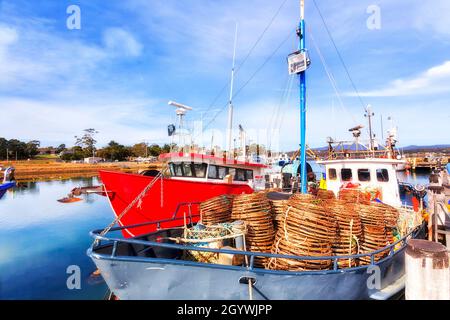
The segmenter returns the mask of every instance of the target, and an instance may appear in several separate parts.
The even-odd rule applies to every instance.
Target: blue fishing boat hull
[[[97,259],[96,255],[91,255],[94,261],[112,292],[120,299],[127,299],[200,300],[248,300],[250,295],[248,285],[239,281],[243,277],[250,277],[256,279],[253,289],[253,299],[258,300],[264,299],[273,300],[352,300],[367,299],[378,290],[370,290],[367,284],[370,275],[366,268],[359,270],[334,273],[312,274],[274,274],[261,270],[248,271],[244,270],[233,270],[225,268],[214,268],[202,266],[193,266],[160,261],[151,263]],[[382,288],[394,282],[404,274],[404,254],[399,252],[396,256],[379,265],[381,270]]]
[[[16,186],[15,182],[9,182],[1,184],[0,185],[0,200],[6,192],[7,190],[12,188]]]
[[[97,266],[111,291],[120,299],[218,300],[247,300],[251,297],[256,300],[352,300],[369,299],[377,295],[390,298],[381,294],[384,289],[396,283],[398,287],[391,292],[396,293],[403,288],[402,277],[404,273],[406,241],[400,250],[394,251],[384,259],[369,266],[321,271],[310,271],[296,272],[260,269],[249,267],[201,263],[179,259],[182,249],[163,247],[153,244],[149,246],[141,239],[127,240],[127,244],[115,240],[107,245],[95,245],[88,250],[88,254]],[[423,226],[409,238],[417,238],[423,236]],[[250,277],[253,284],[250,289],[248,283]],[[379,283],[375,282],[378,274]],[[164,238],[164,233],[158,235]]]

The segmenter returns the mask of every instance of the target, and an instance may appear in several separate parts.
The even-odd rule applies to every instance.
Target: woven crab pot
[[[332,247],[334,255],[338,256],[349,255],[354,255],[359,253],[359,243],[362,238],[362,224],[358,213],[354,205],[340,201],[335,201],[330,207],[331,212],[335,215],[337,222],[337,226],[336,239],[333,243],[333,247]],[[358,259],[338,259],[337,261],[339,268],[354,267],[358,265]]]
[[[282,220],[287,209],[288,200],[273,200],[271,202],[270,200],[272,217],[273,221],[275,230],[277,230]]]
[[[387,228],[393,228],[397,227],[399,218],[399,213],[398,209],[388,205],[380,203],[371,203],[371,207],[377,208],[378,211],[383,212],[384,216],[385,224]]]
[[[325,200],[332,200],[336,199],[336,197],[333,191],[329,190],[327,190],[319,189],[317,193],[317,198]]]
[[[277,254],[316,257],[333,256],[332,244],[336,236],[336,221],[329,209],[325,206],[309,202],[309,199],[296,199],[289,200],[287,209],[281,225],[278,228],[276,238],[272,247],[272,253]],[[305,260],[278,258],[271,258],[266,268],[280,270],[325,270],[331,268],[332,260]]]
[[[363,232],[360,244],[361,253],[368,253],[382,249],[388,245],[389,241],[392,237],[388,237],[388,229],[386,221],[386,207],[371,202],[370,205],[360,204],[356,206],[361,219]],[[386,250],[375,255],[375,261],[378,261],[386,256],[390,252]],[[365,265],[370,264],[371,261],[369,256],[359,258],[361,265]]]
[[[341,189],[338,195],[338,199],[342,200],[342,201],[355,204],[355,203],[368,204],[370,203],[370,198],[368,198],[367,194],[364,193],[357,189],[351,189],[353,188],[348,189]]]
[[[222,195],[208,200],[200,204],[200,209],[201,219],[203,224],[208,226],[231,221],[231,216],[232,206],[234,195]]]
[[[246,249],[253,252],[262,252],[266,253],[270,252],[273,242],[275,234],[270,202],[267,198],[265,193],[255,193],[251,194],[239,195],[234,198],[231,217],[234,220],[241,220],[245,222],[247,229],[246,238]],[[263,257],[255,257],[254,265],[257,267],[264,268],[267,262],[267,258]]]
[[[291,200],[296,200],[300,201],[309,202],[315,199],[315,197],[314,196],[310,194],[295,193],[288,199]]]

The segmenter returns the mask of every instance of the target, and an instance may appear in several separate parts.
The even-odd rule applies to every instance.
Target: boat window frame
[[[192,166],[192,163],[186,162],[182,162],[183,173],[183,177],[191,178],[195,177]],[[187,167],[188,167],[190,171],[190,175],[187,175],[185,169]]]
[[[207,178],[210,179],[219,179],[217,178],[218,176],[218,166],[217,166],[213,164],[209,164],[208,167],[208,171]],[[213,177],[211,174],[212,172],[211,171],[214,167],[215,173],[215,174]]]
[[[210,170],[208,170],[208,179],[221,180],[223,180],[229,173],[229,167],[212,164],[209,164],[209,168],[213,167],[214,165],[216,172],[216,173],[215,177],[210,175]],[[225,173],[223,177],[220,177],[220,171],[225,169]]]
[[[238,168],[237,167],[235,173],[234,177],[234,181],[238,181],[243,182],[247,181],[246,176],[246,169]],[[238,177],[241,175],[241,178]]]
[[[234,182],[235,180],[237,169],[238,168],[230,167],[225,167],[228,169],[227,172],[226,176],[229,175],[231,175]]]
[[[350,168],[341,168],[340,173],[341,177],[341,181],[348,182],[352,181],[353,179],[353,170]],[[344,179],[344,175],[343,173],[344,171],[349,172],[350,172],[350,175],[348,179]]]
[[[217,174],[217,178],[218,180],[222,180],[226,178],[225,177],[229,174],[229,168],[224,166],[217,166],[218,168]],[[221,169],[225,169],[225,173],[222,178],[220,174]]]
[[[170,162],[169,165],[172,177],[184,177],[183,164],[183,162],[176,163],[174,162]],[[178,174],[177,169],[178,168],[180,168],[181,175]]]
[[[199,163],[182,161],[180,162],[170,162],[169,165],[170,173],[172,177],[176,177],[197,178],[205,178],[207,174],[208,167],[208,163]],[[196,166],[200,165],[205,168],[204,169],[204,174],[202,175],[198,175]],[[191,175],[187,175],[186,172],[185,167],[189,167],[191,172]],[[177,173],[177,169],[179,170]]]
[[[249,169],[245,169],[245,173],[246,181],[253,180],[254,178],[254,170]]]
[[[360,182],[370,182],[371,180],[371,170],[368,168],[359,168],[358,170],[357,168],[357,173],[359,183]],[[361,171],[364,171],[364,174],[368,173],[367,178],[368,179],[361,179]]]
[[[377,180],[378,182],[387,183],[390,181],[389,170],[385,168],[377,168],[376,170],[376,174]],[[380,171],[386,173],[386,178],[382,173],[380,177]]]
[[[207,173],[208,169],[208,164],[206,163],[193,162],[192,164],[191,162],[192,171],[195,177],[198,178],[206,178]],[[202,175],[198,175],[198,172],[196,166],[201,166],[203,170],[203,174]]]
[[[335,168],[328,168],[328,176],[327,176],[329,180],[334,181],[338,180],[337,169]],[[331,172],[334,172],[334,174],[331,174]]]
[[[208,179],[221,180],[225,179],[226,175],[232,174],[233,176],[233,181],[244,182],[251,180],[254,178],[254,170],[250,169],[239,168],[224,166],[213,164],[209,164],[208,167],[208,172],[207,177]],[[225,170],[223,177],[220,176],[221,171],[222,171]],[[238,178],[239,174],[242,176],[239,180]],[[214,175],[213,176],[212,171],[214,171]]]

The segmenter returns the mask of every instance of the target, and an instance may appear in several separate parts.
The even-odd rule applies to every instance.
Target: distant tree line
[[[30,142],[25,142],[15,139],[8,140],[0,137],[0,159],[3,160],[9,159],[10,160],[20,160],[32,158],[38,154],[38,149],[40,145],[40,142],[36,140],[28,141]]]
[[[94,156],[105,159],[107,161],[121,161],[129,159],[131,157],[143,157],[158,156],[162,153],[170,152],[171,147],[168,143],[162,146],[155,144],[149,145],[145,143],[139,143],[132,146],[126,146],[114,141],[110,141],[105,147],[97,149],[96,144],[95,136],[98,132],[94,128],[84,130],[82,136],[75,136],[75,142],[73,147],[67,147],[64,143],[55,148],[51,147],[41,149],[41,152],[49,153],[51,150],[63,160],[68,161],[81,160],[85,158]],[[23,142],[16,139],[8,140],[0,137],[0,160],[20,160],[31,159],[40,153],[40,141],[34,140],[27,142]]]
[[[169,152],[171,148],[170,145],[166,144],[162,146],[155,144],[149,146],[145,143],[139,143],[132,146],[126,146],[114,141],[110,141],[107,146],[99,149],[96,148],[97,141],[95,139],[95,134],[98,133],[94,128],[84,129],[82,136],[75,136],[75,145],[69,149],[62,145],[57,149],[65,148],[61,152],[61,159],[67,161],[81,160],[88,157],[97,157],[102,158],[108,161],[121,161],[126,160],[131,157],[142,157],[157,156],[162,153]]]
[[[107,161],[124,161],[131,157],[143,157],[158,156],[162,153],[170,152],[171,147],[167,144],[161,146],[156,144],[148,145],[144,143],[139,143],[132,146],[126,146],[116,142],[117,141],[110,141],[107,146],[99,149],[94,149],[93,153],[91,148],[84,148],[80,146],[75,146],[69,149],[64,150],[61,155],[61,159],[67,161],[81,160],[85,158],[94,156],[105,159]]]

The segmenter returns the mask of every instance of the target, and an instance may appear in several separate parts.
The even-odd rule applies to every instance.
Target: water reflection
[[[102,299],[106,290],[106,286],[103,281],[89,281],[90,274],[95,270],[95,266],[86,255],[86,250],[91,242],[88,231],[101,228],[110,223],[112,219],[112,213],[106,198],[94,195],[83,196],[85,201],[69,204],[63,204],[56,201],[75,187],[96,185],[100,183],[97,178],[88,178],[46,182],[27,182],[25,188],[18,188],[4,196],[0,203],[0,269],[2,273],[0,279],[0,299]],[[81,269],[81,290],[68,290],[66,284],[67,277],[66,270],[69,265],[78,265]]]

